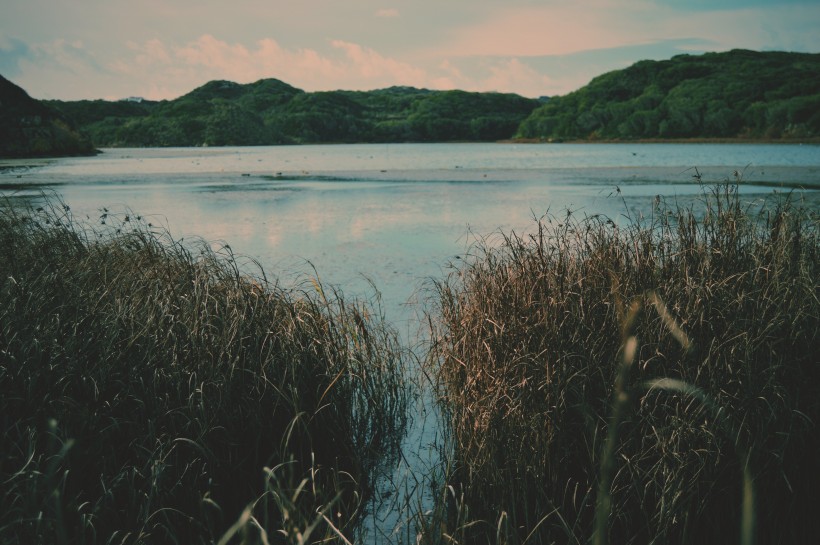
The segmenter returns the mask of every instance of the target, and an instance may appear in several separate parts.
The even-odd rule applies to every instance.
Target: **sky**
[[[579,88],[598,75],[645,59],[662,60],[678,54],[743,49],[820,52],[820,0],[226,0],[0,0],[0,73],[38,99],[118,99],[134,96],[155,100],[177,98],[214,78],[246,83],[274,77],[306,91],[377,89],[397,85],[434,89],[511,92],[530,97],[562,95]]]

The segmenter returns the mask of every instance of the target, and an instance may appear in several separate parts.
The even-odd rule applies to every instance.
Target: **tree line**
[[[183,146],[264,145],[314,143],[484,141],[504,139],[513,135],[521,122],[539,105],[539,101],[512,94],[454,91],[433,91],[408,87],[394,87],[373,91],[348,91],[304,92],[276,79],[266,79],[244,85],[226,81],[212,81],[177,99],[168,101],[77,101],[73,102],[51,101],[54,106],[78,121],[98,146]]]
[[[561,97],[534,99],[508,93],[480,93],[457,90],[439,91],[402,86],[370,91],[344,91],[306,92],[274,78],[246,84],[214,80],[176,99],[159,101],[132,99],[120,101],[87,100],[75,101],[43,101],[53,118],[99,147],[213,146],[324,143],[494,141],[518,138],[543,141],[720,138],[806,140],[820,138],[820,54],[735,50],[727,52],[677,56],[665,61],[640,61],[625,69],[613,71],[594,78],[588,85]],[[17,130],[34,119],[30,115],[15,125],[14,101],[9,99],[0,104],[0,129],[8,133],[7,141],[20,141],[31,135],[37,135],[42,149],[43,131]],[[16,153],[24,154],[33,147],[20,144]]]
[[[667,139],[692,138],[804,139],[820,136],[820,54],[807,54],[734,50],[726,53],[709,53],[702,55],[681,55],[665,61],[641,61],[625,69],[607,73],[592,80],[587,86],[561,97],[556,97],[534,111],[520,126],[517,135],[523,138],[554,139]]]

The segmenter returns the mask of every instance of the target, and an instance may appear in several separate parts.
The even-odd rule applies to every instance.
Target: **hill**
[[[494,141],[512,136],[520,124],[541,102],[512,94],[435,91],[405,87],[395,87],[367,92],[353,91],[306,92],[275,79],[264,79],[250,84],[239,84],[227,81],[212,81],[177,99],[157,102],[54,101],[50,104],[77,121],[98,146],[182,146],[263,145],[303,143]]]
[[[534,111],[519,127],[517,137],[536,139],[664,139],[697,138],[801,139],[820,137],[820,54],[734,50],[726,53],[709,53],[702,55],[680,55],[664,61],[641,61],[625,69],[610,72],[595,78],[587,86],[561,97],[554,98]]]
[[[20,87],[0,75],[0,157],[7,158],[41,156],[87,155],[95,152],[90,139],[81,133],[70,119],[53,108],[32,98]]]
[[[724,53],[680,55],[664,61],[641,61],[625,69],[602,74],[580,90],[544,102],[513,94],[440,91],[403,87],[366,91],[307,92],[272,78],[246,84],[213,80],[181,97],[165,101],[49,101],[47,105],[63,113],[58,127],[69,126],[66,119],[74,119],[81,131],[100,147],[266,145],[312,143],[493,141],[512,138],[544,140],[602,139],[634,140],[711,138],[761,140],[807,140],[820,138],[820,54],[735,50]]]

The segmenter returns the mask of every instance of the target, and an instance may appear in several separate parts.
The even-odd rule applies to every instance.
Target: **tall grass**
[[[434,342],[429,361],[450,429],[450,465],[437,510],[418,519],[426,542],[497,543],[595,543],[809,543],[820,534],[820,522],[814,510],[820,491],[820,436],[817,426],[820,421],[820,246],[818,217],[781,196],[746,205],[735,182],[706,187],[699,202],[683,207],[658,199],[651,213],[616,222],[600,216],[578,218],[574,213],[540,219],[532,236],[507,235],[478,243],[473,256],[435,286],[431,320]]]
[[[234,256],[228,246],[215,250],[205,243],[184,244],[131,213],[102,211],[95,223],[75,221],[68,206],[52,199],[36,210],[0,205],[0,543],[201,543],[279,540],[306,542],[350,537],[372,485],[374,468],[397,449],[405,418],[404,354],[392,329],[384,322],[377,305],[352,301],[314,281],[298,289],[284,289]]]

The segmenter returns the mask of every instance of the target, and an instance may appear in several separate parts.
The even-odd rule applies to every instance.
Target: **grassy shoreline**
[[[526,238],[507,233],[501,243],[478,244],[473,258],[437,284],[431,319],[434,342],[429,361],[451,432],[448,468],[438,510],[422,523],[427,542],[486,543],[738,543],[798,543],[812,540],[820,529],[811,511],[820,482],[820,469],[813,454],[820,446],[815,425],[820,419],[820,362],[817,355],[820,326],[820,230],[817,216],[782,199],[747,206],[730,183],[705,191],[702,206],[685,208],[659,200],[649,217],[632,217],[621,227],[603,216],[579,217],[571,213],[539,219],[537,233]]]
[[[16,208],[7,203],[0,211],[0,440],[5,445],[0,463],[0,540],[4,543],[210,543],[252,533],[318,539],[352,534],[372,488],[376,468],[396,453],[406,417],[407,388],[403,378],[404,352],[375,305],[343,299],[342,293],[308,280],[301,289],[285,290],[263,274],[249,275],[227,246],[215,251],[205,243],[184,246],[133,214],[104,212],[95,226],[75,222],[67,205],[51,201],[36,210]]]
[[[729,182],[703,188],[702,200],[684,207],[659,198],[645,217],[625,209],[626,221],[567,213],[539,218],[532,236],[503,233],[479,243],[448,277],[436,280],[422,321],[430,326],[431,341],[424,370],[441,402],[444,456],[441,467],[429,468],[437,501],[432,509],[401,512],[422,543],[785,543],[812,540],[820,526],[810,507],[820,485],[820,473],[814,455],[820,448],[820,361],[815,353],[820,334],[820,217],[781,196],[749,204]],[[0,203],[0,440],[6,445],[0,457],[0,540],[4,543],[309,543],[354,541],[377,475],[396,462],[408,414],[408,352],[374,301],[347,301],[339,291],[311,279],[285,290],[260,267],[203,241],[183,244],[132,213],[103,210],[94,224],[75,221],[67,204],[49,199],[39,210]]]

